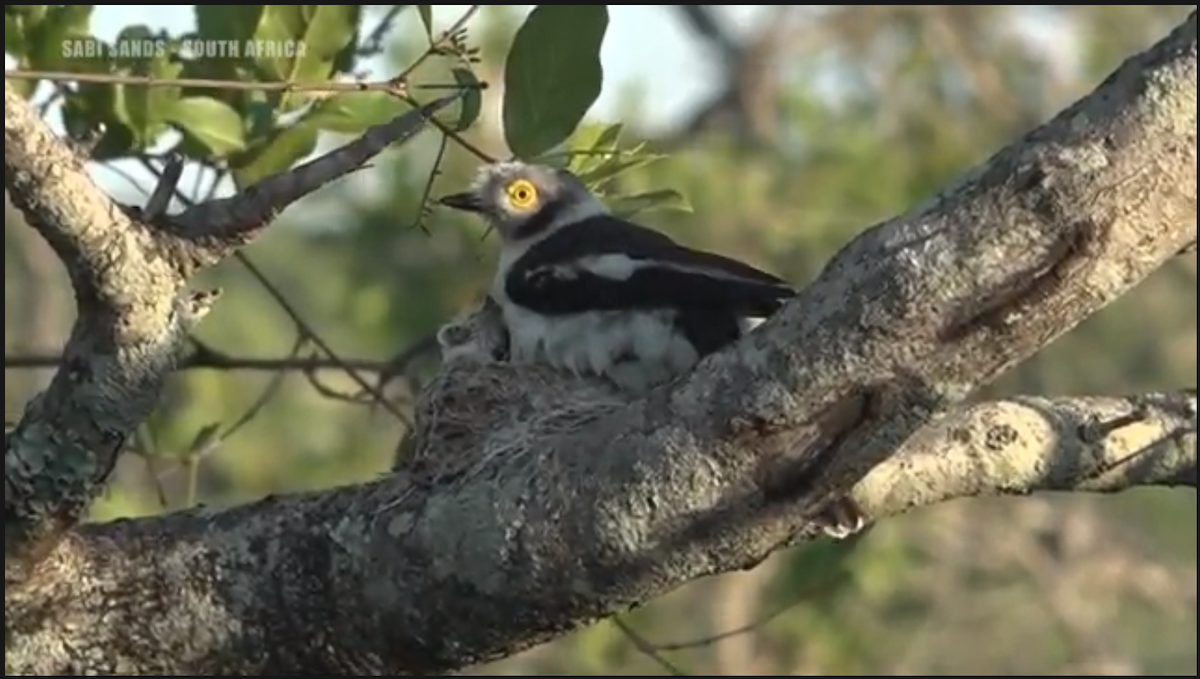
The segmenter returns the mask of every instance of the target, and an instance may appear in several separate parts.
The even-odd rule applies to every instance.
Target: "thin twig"
[[[432,42],[429,47],[406,68],[397,75],[393,80],[399,83],[406,83],[409,77],[426,61],[433,56],[440,53],[466,25],[466,24],[481,7],[481,5],[471,5],[449,28],[441,33],[439,37]]]
[[[24,69],[5,70],[5,78],[15,80],[43,80],[53,82],[72,82],[93,84],[136,85],[148,87],[183,87],[187,88],[300,93],[384,92],[396,95],[403,94],[407,89],[404,83],[393,79],[378,81],[328,81],[317,83],[300,83],[285,81],[248,81],[196,78],[158,78],[153,76],[95,73],[79,73],[60,71],[47,71]]]
[[[398,79],[381,80],[327,81],[316,83],[300,83],[285,81],[247,81],[216,79],[182,78],[159,78],[152,76],[120,74],[84,73],[14,69],[5,71],[5,79],[32,81],[70,82],[94,84],[131,85],[155,88],[168,87],[183,87],[187,88],[320,94],[329,94],[353,92],[383,92],[394,95],[402,95],[411,90],[443,90],[464,89],[472,86],[459,83],[426,83],[410,85]],[[481,88],[485,85],[481,83],[477,86]]]
[[[429,173],[421,194],[417,215],[410,229],[419,228],[428,236],[430,231],[426,228],[424,221],[429,212],[428,208],[431,198],[433,187],[437,178],[441,173],[441,168],[448,145],[449,136],[442,135],[439,141],[439,145],[434,160],[433,165]]]
[[[356,370],[349,366],[345,362],[332,348],[300,315],[298,311],[269,277],[265,275],[243,251],[235,251],[234,256],[239,262],[258,282],[295,324],[298,330],[309,339],[347,374],[365,392],[376,399],[379,404],[408,426],[412,424],[408,415],[387,400],[387,398]]]
[[[251,406],[231,425],[222,432],[219,437],[220,442],[224,442],[253,420],[257,415],[271,400],[283,384],[284,379],[287,373],[282,370],[273,374],[269,382]],[[298,337],[289,355],[289,359],[297,359],[306,342],[305,338]]]
[[[727,639],[757,631],[769,623],[791,610],[805,600],[801,598],[782,605],[776,609],[743,626],[715,634],[682,642],[653,644],[656,649],[662,651],[677,651],[698,648],[711,645]]]
[[[262,358],[230,355],[204,346],[184,358],[178,366],[178,370],[244,371],[253,372],[312,372],[326,370],[343,370],[345,365],[359,372],[386,374],[398,370],[396,359],[366,359],[344,358],[339,361],[323,356],[299,356],[292,358]],[[49,369],[60,366],[61,356],[48,352],[5,356],[3,365],[6,370]],[[428,350],[436,346],[428,336],[416,341],[415,346]],[[403,352],[403,356],[414,362],[427,351],[413,353]]]
[[[444,123],[436,118],[430,117],[429,122],[443,134],[452,139],[464,149],[485,163],[492,163],[496,161],[496,158],[487,153],[471,142],[467,140],[458,132],[454,130]],[[400,99],[415,109],[421,108],[422,103],[410,97],[405,96]]]
[[[631,642],[636,649],[648,657],[673,676],[690,676],[683,669],[675,665],[661,654],[658,647],[643,637],[626,623],[618,615],[609,619]]]

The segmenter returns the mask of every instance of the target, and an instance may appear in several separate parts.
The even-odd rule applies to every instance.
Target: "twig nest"
[[[416,405],[416,431],[410,457],[398,466],[429,482],[459,476],[499,456],[518,456],[544,449],[548,438],[574,431],[630,402],[628,397],[604,381],[574,376],[545,366],[508,363],[507,358],[507,334],[499,311],[493,304],[484,304],[439,329],[437,336],[444,362],[439,373],[421,392]]]

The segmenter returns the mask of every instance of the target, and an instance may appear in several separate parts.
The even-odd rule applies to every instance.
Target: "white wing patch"
[[[646,268],[646,262],[635,260],[624,254],[606,254],[584,257],[574,262],[572,268],[614,281],[626,281],[636,272]]]
[[[717,268],[656,260],[634,259],[625,254],[609,253],[609,254],[585,256],[572,261],[534,268],[525,273],[527,278],[548,275],[561,280],[574,280],[583,272],[613,281],[628,281],[636,272],[654,268],[672,271],[686,275],[699,276],[715,280],[734,282],[744,282],[751,279]],[[780,284],[781,291],[787,290],[786,286]],[[752,282],[762,284],[761,280]]]

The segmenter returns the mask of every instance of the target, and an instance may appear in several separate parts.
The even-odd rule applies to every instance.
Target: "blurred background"
[[[588,122],[623,122],[626,136],[670,157],[620,177],[623,192],[673,187],[689,198],[695,212],[650,211],[639,218],[691,243],[739,256],[803,284],[856,232],[923,200],[953,177],[1091,89],[1125,57],[1150,45],[1191,11],[1193,5],[977,6],[662,6],[614,7],[604,50],[605,89]],[[1044,495],[1026,499],[958,501],[886,522],[852,546],[818,543],[778,555],[755,570],[694,583],[624,618],[636,639],[609,621],[473,673],[497,675],[1196,675],[1196,494],[1149,489],[1112,497]],[[237,369],[195,369],[180,373],[94,513],[97,519],[151,514],[196,503],[232,504],[269,493],[326,487],[376,477],[391,468],[414,390],[437,364],[422,348],[435,327],[479,298],[489,277],[495,243],[470,219],[438,211],[421,217],[420,205],[440,142],[432,133],[291,209],[247,254],[291,312],[243,266],[231,261],[208,277],[227,292],[197,336]],[[989,388],[990,393],[1118,393],[1196,384],[1196,254],[1173,262],[1132,293]],[[72,321],[72,296],[58,261],[5,202],[5,410],[10,422],[51,374],[44,366],[59,350]],[[394,408],[361,404],[361,386],[339,366],[278,372],[305,333],[316,335],[373,386],[385,364],[403,365],[385,388]],[[482,47],[480,77],[499,84],[504,54],[528,6],[486,6],[471,23],[473,41]],[[418,19],[409,11],[369,68],[394,73],[423,48]],[[151,182],[144,170],[95,168],[98,180],[121,201],[141,202]],[[495,85],[486,95],[483,121],[466,138],[493,155],[504,155]],[[145,19],[141,6],[98,6],[93,28],[104,38]],[[462,186],[478,161],[451,144],[433,194]],[[182,7],[156,7],[154,20],[169,29],[186,30],[191,12]],[[313,363],[310,337],[290,363]],[[454,20],[454,6],[437,6],[439,24]]]

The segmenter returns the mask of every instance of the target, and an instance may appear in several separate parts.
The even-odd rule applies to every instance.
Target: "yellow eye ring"
[[[525,209],[530,207],[536,203],[538,199],[538,195],[536,187],[530,182],[522,179],[523,180],[517,180],[508,185],[506,191],[510,204],[514,207],[520,209]]]

